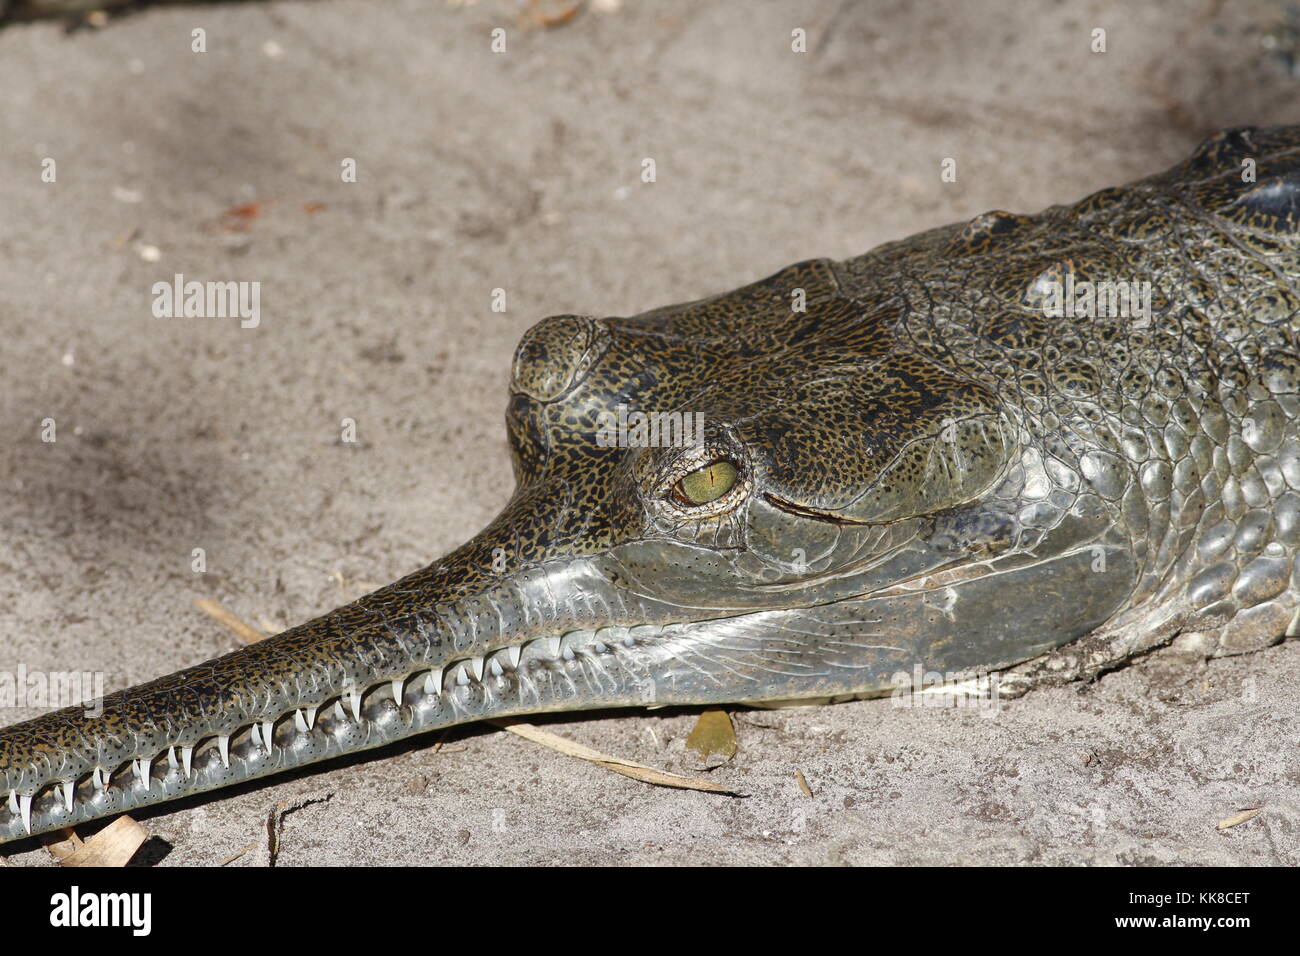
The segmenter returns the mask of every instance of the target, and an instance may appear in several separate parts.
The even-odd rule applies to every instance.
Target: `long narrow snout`
[[[0,731],[0,842],[259,778],[447,726],[496,715],[645,702],[650,649],[663,627],[635,623],[653,612],[614,593],[583,559],[555,559],[506,572],[503,558],[513,539],[511,508],[494,525],[446,559],[329,614],[204,664],[105,697],[101,709],[67,708]]]

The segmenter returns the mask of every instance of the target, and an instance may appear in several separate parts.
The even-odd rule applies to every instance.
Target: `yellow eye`
[[[691,505],[702,505],[713,501],[724,495],[735,485],[738,475],[736,467],[728,461],[717,461],[687,475],[679,482],[675,490],[683,501]]]

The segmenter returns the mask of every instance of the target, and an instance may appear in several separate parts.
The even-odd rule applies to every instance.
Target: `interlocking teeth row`
[[[363,704],[377,705],[390,698],[397,706],[388,710],[389,716],[407,703],[407,695],[417,686],[424,696],[438,696],[448,690],[501,678],[532,661],[563,665],[584,656],[607,654],[620,646],[630,648],[662,632],[659,625],[640,625],[632,627],[609,626],[593,630],[574,630],[557,637],[545,637],[431,668],[419,668],[408,674],[363,687],[352,685],[314,705],[298,707],[291,712],[294,731],[299,735],[313,733],[323,708],[339,724],[347,724],[349,716],[356,725],[364,721]],[[213,749],[224,767],[230,768],[231,738],[242,739],[246,731],[251,745],[269,755],[274,753],[277,724],[290,716],[288,710],[281,715],[248,724],[229,734],[212,735],[190,743],[175,741],[160,754],[132,758],[112,769],[99,766],[78,778],[53,781],[30,793],[9,790],[7,804],[10,814],[21,816],[25,831],[30,834],[33,799],[49,791],[57,791],[67,812],[71,813],[78,789],[88,799],[112,786],[151,788],[153,768],[164,758],[171,771],[179,771],[187,780],[192,777],[196,751],[203,753]],[[383,712],[369,719],[383,719]]]

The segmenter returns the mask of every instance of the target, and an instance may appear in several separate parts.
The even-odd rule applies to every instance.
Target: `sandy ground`
[[[1300,80],[1289,75],[1281,6],[1251,3],[919,4],[608,2],[550,30],[520,25],[515,4],[331,1],[155,9],[72,35],[49,21],[0,30],[0,369],[0,669],[104,671],[110,691],[231,650],[237,639],[194,609],[195,598],[215,598],[252,623],[274,630],[315,615],[428,562],[477,531],[512,489],[502,417],[509,358],[520,333],[548,313],[625,314],[734,287],[803,257],[847,257],[892,238],[996,208],[1029,211],[1164,168],[1217,126],[1300,122]],[[648,787],[483,726],[217,796],[149,815],[161,864],[266,864],[265,818],[284,804],[278,864],[569,863],[1300,863],[1300,644],[1202,667],[1161,654],[1086,687],[1037,692],[983,711],[897,708],[886,700],[784,712],[736,711],[740,754],[712,774],[747,799]],[[549,728],[622,757],[683,771],[693,712],[629,712],[544,721]],[[237,319],[154,319],[150,287],[175,275],[261,282],[261,326],[242,330]],[[1224,833],[1213,825],[1239,808],[1264,806],[1255,820]],[[46,851],[26,843],[9,863],[47,865]],[[958,182],[939,182],[942,158],[957,158]],[[359,443],[339,443],[341,419],[355,419]],[[488,51],[492,28],[507,29],[507,53]],[[808,53],[789,52],[793,28],[808,30]],[[1107,53],[1089,52],[1092,28],[1107,29]],[[655,158],[658,182],[640,183],[642,158]],[[357,183],[339,181],[344,158],[357,160]],[[206,29],[207,53],[190,52],[193,28]],[[34,716],[40,708],[7,708],[4,724]],[[206,574],[189,569],[194,547],[208,553]],[[39,440],[45,418],[56,420],[57,443]],[[495,288],[506,289],[508,312],[490,310]],[[44,158],[56,160],[57,182],[41,182]]]

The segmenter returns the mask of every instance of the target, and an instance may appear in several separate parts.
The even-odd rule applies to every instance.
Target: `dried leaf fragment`
[[[150,835],[144,827],[130,817],[123,815],[59,860],[61,865],[67,867],[121,867],[126,865]]]
[[[734,728],[728,714],[721,709],[711,708],[701,713],[686,741],[686,747],[706,760],[716,755],[724,762],[734,757],[738,749]]]
[[[615,772],[638,780],[660,786],[732,795],[739,795],[734,791],[702,778],[690,777],[652,768],[636,762],[601,753],[571,740],[541,729],[531,724],[506,718],[486,721],[533,742],[550,748],[569,756],[595,763]]]
[[[1217,823],[1215,828],[1220,831],[1226,830],[1244,823],[1252,819],[1262,811],[1263,807],[1259,807],[1242,809]]]
[[[209,599],[196,599],[194,603],[196,607],[233,632],[245,643],[256,643],[264,639],[266,635],[249,625],[225,608],[219,602]]]
[[[807,797],[812,798],[814,795],[804,775],[800,770],[796,769],[794,775],[801,790]]]

